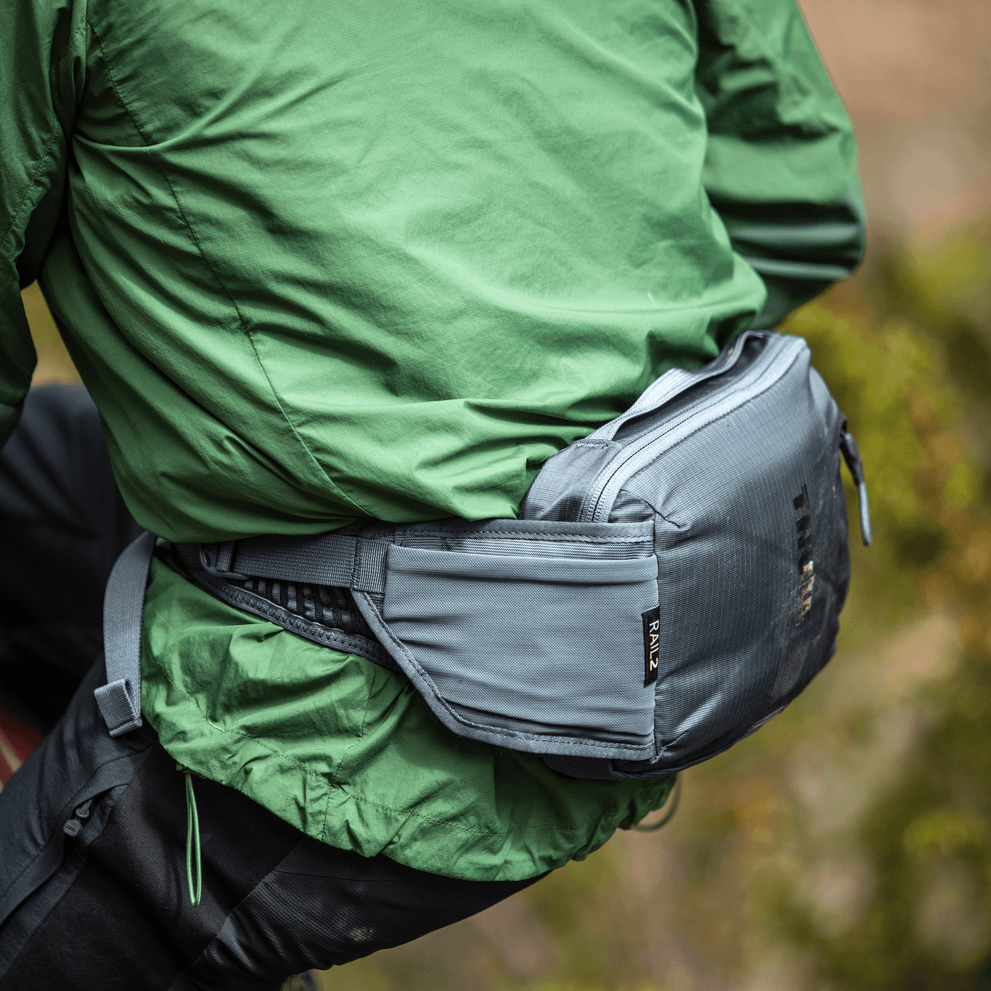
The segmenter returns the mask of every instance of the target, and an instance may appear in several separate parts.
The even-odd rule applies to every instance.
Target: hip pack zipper
[[[673,423],[665,424],[662,433],[650,429],[609,463],[590,488],[591,497],[582,506],[579,519],[584,522],[607,522],[615,499],[625,482],[635,473],[655,460],[661,452],[655,446],[659,436],[669,435],[668,449],[691,432],[720,417],[727,415],[771,387],[785,375],[804,349],[804,343],[796,338],[783,337],[773,341],[760,355],[752,368],[748,369],[735,390],[716,404],[701,403],[689,409]],[[697,377],[683,383],[681,388],[664,395],[662,399],[642,408],[638,415],[653,412],[701,380]],[[713,373],[718,374],[732,367],[735,361],[724,365]],[[742,349],[742,343],[733,350],[737,356]]]

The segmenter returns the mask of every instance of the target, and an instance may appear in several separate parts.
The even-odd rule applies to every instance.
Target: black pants
[[[115,556],[137,531],[114,485],[95,410],[82,388],[50,387],[30,393],[21,423],[0,458],[0,705],[52,732],[0,793],[0,990],[100,991],[277,989],[288,975],[313,967],[327,968],[406,941],[474,914],[533,882],[465,882],[409,869],[382,856],[365,858],[318,843],[233,789],[196,778],[203,868],[203,903],[193,909],[186,894],[186,784],[150,727],[111,739],[91,694],[105,676],[99,655],[103,589]]]

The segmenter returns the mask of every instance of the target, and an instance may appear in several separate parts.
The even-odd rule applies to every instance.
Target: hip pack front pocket
[[[610,560],[561,557],[501,556],[390,545],[388,551],[381,619],[403,656],[396,658],[411,676],[418,675],[429,705],[446,722],[455,720],[461,733],[519,749],[593,756],[653,755],[654,686],[645,685],[643,615],[657,608],[656,559]]]

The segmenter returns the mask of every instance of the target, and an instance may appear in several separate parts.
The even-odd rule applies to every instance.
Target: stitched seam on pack
[[[640,749],[633,745],[619,744],[607,741],[585,740],[576,741],[569,738],[507,729],[503,727],[494,727],[474,722],[460,715],[440,693],[430,674],[419,662],[405,643],[396,636],[381,615],[380,609],[375,608],[375,616],[381,631],[375,630],[374,624],[368,623],[380,637],[384,635],[411,664],[422,680],[427,683],[432,698],[459,724],[502,738],[525,740],[529,742],[561,744],[572,747],[590,747],[602,749]],[[629,759],[644,759],[633,757]]]
[[[376,608],[375,613],[378,625],[382,627],[381,631],[375,629],[374,623],[368,623],[380,637],[385,636],[407,660],[425,683],[432,697],[458,724],[504,739],[524,740],[528,742],[560,744],[564,746],[613,750],[621,749],[630,750],[643,750],[635,745],[622,744],[587,739],[575,741],[570,738],[541,734],[534,734],[476,723],[458,714],[441,694],[429,673],[419,662],[404,642],[397,637]],[[622,757],[617,759],[648,759],[632,755],[628,758]]]
[[[356,587],[358,575],[360,571],[360,564],[362,552],[362,542],[359,540],[355,542],[355,551],[352,560],[352,567],[350,584],[350,588]]]
[[[420,530],[397,534],[395,539],[371,537],[367,539],[398,543],[402,540],[414,540],[418,537],[460,537],[464,539],[484,539],[490,536],[524,539],[530,538],[564,542],[606,544],[622,543],[627,544],[648,544],[652,541],[649,535],[602,537],[573,535],[564,533],[489,530],[472,532],[458,529],[439,530]]]

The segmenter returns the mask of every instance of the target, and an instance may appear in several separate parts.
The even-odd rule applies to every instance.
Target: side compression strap
[[[143,605],[151,559],[157,538],[152,533],[144,532],[124,550],[113,567],[105,593],[104,606],[104,644],[107,684],[96,689],[93,694],[111,735],[117,736],[142,726],[140,706],[140,657]]]
[[[179,545],[180,552],[186,554],[191,550],[198,555],[200,565],[206,572],[223,577],[245,578],[249,576],[258,576],[292,582],[342,587],[355,591],[379,593],[385,589],[385,560],[389,541],[367,539],[333,532],[318,535],[292,536],[261,536],[214,544]]]

